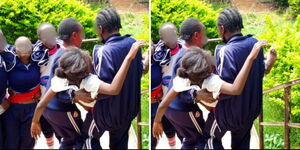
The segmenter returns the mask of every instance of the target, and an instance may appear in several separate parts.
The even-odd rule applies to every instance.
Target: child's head
[[[88,52],[86,51],[80,50],[79,48],[73,47],[70,47],[66,48],[67,52],[61,56],[60,60],[59,58],[59,65],[57,69],[55,71],[56,76],[60,77],[61,78],[67,78],[70,82],[75,83],[80,83],[82,79],[83,79],[89,75],[91,73],[92,69],[92,60]]]
[[[41,40],[43,44],[46,48],[51,49],[55,47],[56,43],[57,33],[55,27],[50,23],[43,23],[38,27],[37,32],[39,40]]]
[[[0,30],[0,51],[3,51],[5,48],[7,44],[6,38],[5,37],[1,29]]]
[[[159,32],[160,39],[165,42],[166,46],[167,46],[172,49],[173,48],[175,48],[177,44],[178,37],[177,33],[177,29],[175,25],[172,23],[168,22],[166,23],[165,23],[160,27]]]
[[[103,44],[107,38],[113,34],[118,33],[121,28],[122,28],[120,16],[117,11],[113,8],[104,8],[99,11],[95,20],[96,26],[96,31],[98,35],[99,39]]]
[[[62,20],[59,25],[58,29],[59,39],[63,40],[64,42],[65,43],[75,46],[79,48],[81,46],[82,42],[82,41],[85,37],[84,31],[82,26],[79,21],[73,18],[67,18],[63,20]]]
[[[208,51],[206,51],[197,47],[191,47],[187,52],[181,59],[181,64],[179,69],[178,67],[177,74],[178,76],[183,78],[187,78],[193,83],[202,83],[204,79],[208,77],[212,72],[213,71],[213,67],[211,59],[211,53]]]
[[[32,53],[32,44],[30,40],[26,37],[24,36],[22,36],[18,38],[17,39],[15,42],[15,47],[17,56],[22,60],[26,60],[25,61],[29,60]]]
[[[201,48],[205,45],[206,45],[208,40],[206,34],[206,30],[204,25],[200,20],[193,18],[189,18],[185,20],[181,23],[180,33],[181,31],[181,39],[182,39],[187,43],[190,45],[195,46],[201,47]]]

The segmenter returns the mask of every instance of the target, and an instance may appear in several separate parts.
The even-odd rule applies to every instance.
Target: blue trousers
[[[86,117],[83,123],[82,130],[81,129],[82,134],[81,134],[84,141],[84,148],[87,149],[102,149],[101,145],[100,144],[100,136],[101,138],[100,132],[94,121],[92,112],[90,111],[87,112]]]
[[[203,134],[204,126],[204,120],[202,115],[202,111],[200,109],[188,112],[181,111],[168,108],[165,114],[165,115],[171,123],[172,123],[176,130],[179,135],[183,136],[182,149],[203,149],[205,145],[205,139]]]
[[[0,149],[4,149],[4,134],[3,123],[3,119],[1,118],[3,118],[1,114],[0,117]]]
[[[35,140],[31,137],[31,133],[30,132],[32,119],[36,105],[36,103],[28,104],[23,104],[11,103],[10,106],[3,115],[4,128],[5,140],[5,148],[10,149],[33,149],[35,144]]]
[[[81,129],[83,121],[82,120],[80,111],[78,109],[66,112],[52,110],[50,109],[46,109],[43,115],[45,118],[53,128],[58,137],[61,137],[60,145],[59,149],[71,149],[75,148],[77,149],[81,149],[83,145],[83,141],[81,137]]]

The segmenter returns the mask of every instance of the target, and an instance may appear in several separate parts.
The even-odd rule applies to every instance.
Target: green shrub
[[[161,25],[166,22],[171,22],[175,24],[178,29],[180,29],[180,24],[186,19],[192,17],[200,20],[206,27],[207,36],[210,38],[214,38],[218,37],[218,35],[216,25],[216,21],[218,13],[218,11],[213,10],[212,5],[208,4],[201,0],[152,0],[151,17],[151,34],[152,40],[153,40],[155,44],[159,39],[158,30]],[[213,50],[215,47],[215,42],[214,45],[208,47]]]
[[[89,7],[89,5],[77,0],[38,0],[34,1],[30,0],[2,0],[0,3],[0,27],[3,31],[6,37],[7,37],[8,43],[13,44],[17,37],[21,36],[25,36],[29,37],[31,41],[35,42],[37,39],[37,35],[36,31],[40,23],[45,22],[50,22],[56,27],[58,26],[59,22],[68,17],[72,17],[76,19],[84,26],[84,30],[87,38],[93,38],[97,36],[94,32],[94,20],[96,15],[96,11],[92,11]],[[85,44],[84,48],[91,50],[93,44],[91,43],[89,44]]]
[[[266,23],[265,27],[266,31],[259,35],[258,34],[258,39],[264,39],[270,42],[271,45],[276,49],[278,54],[278,58],[270,74],[264,77],[264,89],[268,89],[277,85],[282,84],[286,82],[300,78],[300,69],[299,65],[300,61],[300,14],[295,22],[291,22],[284,20],[273,21],[271,17],[268,16],[266,19]],[[300,123],[300,106],[299,108],[300,100],[300,85],[292,86],[291,95],[291,112],[292,116],[291,118],[291,122]],[[268,94],[269,102],[273,103],[281,107],[282,111],[284,108],[283,94],[284,94],[283,90],[278,90]],[[292,134],[291,139],[297,138],[300,136],[298,132]],[[299,140],[293,144],[300,146],[300,144]],[[282,114],[281,118],[285,118]],[[275,115],[273,114],[267,114],[270,115]]]
[[[298,14],[299,16],[300,12],[300,0],[288,0],[290,9],[291,9],[291,12],[293,16],[297,17]]]

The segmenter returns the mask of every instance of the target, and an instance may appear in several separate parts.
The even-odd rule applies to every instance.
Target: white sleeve
[[[69,86],[69,83],[67,79],[65,78],[60,78],[56,76],[54,76],[51,80],[51,90],[55,92],[59,92],[64,91],[71,88],[71,86]]]
[[[208,91],[213,93],[213,98],[215,99],[219,96],[221,88],[221,87],[224,82],[218,75],[217,75],[214,74],[210,76],[203,81],[202,87],[203,89],[207,89]]]
[[[186,78],[182,78],[178,76],[176,76],[173,80],[173,87],[171,87],[175,90],[173,91],[180,92],[181,92],[189,90],[191,88],[190,85],[190,80]]]
[[[97,77],[99,76],[91,74],[85,78],[81,81],[80,88],[81,89],[85,89],[86,91],[91,93],[91,97],[94,98],[98,95],[98,91],[101,83],[101,80]]]
[[[2,106],[1,104],[0,107],[0,115],[4,113],[5,111],[5,110]]]

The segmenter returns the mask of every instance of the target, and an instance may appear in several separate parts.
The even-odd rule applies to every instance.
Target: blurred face
[[[0,51],[4,50],[7,44],[6,38],[4,36],[1,30],[0,31]]]
[[[23,61],[27,61],[30,60],[30,57],[32,53],[32,48],[27,46],[24,47],[16,46],[16,53],[19,58]]]
[[[176,30],[177,29],[166,29],[162,31],[161,32],[161,40],[163,40],[168,47],[172,49],[176,47],[177,45],[178,36]]]
[[[80,28],[78,32],[73,32],[72,35],[71,40],[73,45],[79,48],[80,48],[81,45],[84,38],[85,38],[85,34],[82,26],[80,24]]]
[[[192,40],[193,44],[199,47],[199,48],[203,48],[204,45],[206,45],[208,40],[206,34],[205,30],[203,30],[199,32],[195,32],[193,35]]]
[[[226,43],[227,43],[225,36],[225,31],[224,26],[219,26],[218,24],[218,32],[220,36],[221,37],[223,42]]]
[[[54,28],[51,28],[50,30],[50,28],[46,30],[41,31],[40,34],[39,38],[45,46],[46,48],[50,49],[54,48],[57,43],[56,42],[57,34]]]
[[[98,36],[100,42],[103,43],[104,43],[104,39],[102,35],[103,34],[103,30],[102,26],[98,26],[100,27],[95,27],[95,30]]]

